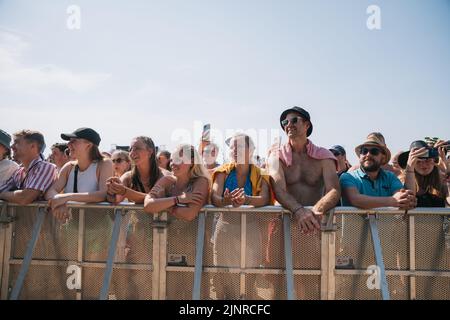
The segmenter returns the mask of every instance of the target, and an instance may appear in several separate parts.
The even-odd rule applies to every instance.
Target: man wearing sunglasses
[[[340,177],[340,181],[343,197],[343,205],[357,207],[363,209],[368,209],[380,207],[397,207],[403,210],[408,210],[416,207],[416,200],[414,194],[409,190],[405,190],[403,185],[397,177],[391,172],[382,169],[381,167],[389,162],[391,156],[391,152],[386,146],[385,141],[377,135],[369,135],[364,143],[355,148],[355,152],[359,158],[360,168],[356,170],[344,174]]]
[[[336,171],[337,166],[336,159],[329,150],[314,145],[308,138],[312,134],[313,128],[309,113],[304,109],[297,107],[293,107],[284,111],[280,117],[280,123],[288,138],[288,143],[280,147],[274,146],[271,151],[268,163],[269,172],[277,201],[284,207],[292,212],[297,220],[301,233],[315,233],[320,230],[321,216],[336,205],[340,197],[340,188]],[[309,210],[303,206],[313,206]]]

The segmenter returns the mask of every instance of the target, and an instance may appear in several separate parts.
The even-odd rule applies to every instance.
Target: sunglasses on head
[[[125,159],[119,158],[115,159],[112,159],[113,164],[114,163],[116,163],[120,164],[120,163],[125,161]]]
[[[363,155],[367,155],[369,153],[374,156],[375,156],[379,155],[382,151],[379,148],[375,147],[372,148],[362,147],[360,152],[362,156]]]
[[[301,120],[303,119],[299,116],[298,116],[290,119],[285,119],[281,121],[282,126],[285,127],[289,124],[289,122],[293,124],[296,124]]]

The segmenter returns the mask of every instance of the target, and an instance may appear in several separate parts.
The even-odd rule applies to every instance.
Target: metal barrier
[[[70,203],[71,220],[62,224],[46,213],[45,203],[36,203],[28,206],[8,205],[2,202],[0,218],[0,277],[1,299],[269,299],[450,299],[450,209],[413,209],[405,219],[400,211],[387,208],[365,211],[349,207],[338,207],[323,219],[322,233],[314,236],[301,234],[288,211],[276,206],[260,208],[218,208],[206,205],[193,223],[177,220],[164,213],[152,215],[143,212],[143,207],[125,203],[115,206],[104,203],[92,205]]]

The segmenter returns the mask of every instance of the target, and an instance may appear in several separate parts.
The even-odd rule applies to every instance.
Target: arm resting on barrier
[[[157,213],[169,209],[171,214],[178,218],[189,221],[195,219],[202,207],[207,203],[209,183],[207,179],[200,177],[195,180],[192,185],[192,192],[185,192],[178,196],[172,195],[168,190],[175,182],[175,178],[171,176],[165,176],[159,180],[151,191],[146,197],[144,203],[144,211],[151,213]],[[185,206],[184,207],[174,206],[178,203]]]
[[[52,209],[62,205],[69,201],[73,201],[91,203],[105,201],[107,191],[106,180],[113,174],[112,163],[109,159],[109,161],[103,161],[99,162],[99,170],[98,191],[79,193],[70,193],[60,194],[63,190],[67,183],[69,174],[73,164],[69,163],[64,166],[59,175],[58,178],[46,193],[45,198],[50,201],[48,202]]]
[[[209,190],[209,181],[205,178],[201,177],[196,179],[193,184],[192,191],[191,193],[186,193],[178,198],[181,204],[186,204],[186,207],[175,206],[172,211],[171,214],[177,218],[187,221],[191,221],[195,219],[202,208],[206,203],[208,198]],[[184,196],[188,195],[188,199]]]
[[[323,176],[325,189],[324,191],[325,195],[314,205],[312,211],[318,214],[322,215],[331,209],[335,207],[338,202],[340,198],[341,194],[340,186],[338,178],[336,174],[336,169],[334,161],[328,159],[322,161]]]
[[[348,200],[351,205],[361,209],[369,209],[383,207],[397,207],[404,210],[414,208],[415,197],[411,191],[402,189],[396,192],[393,196],[389,197],[385,197],[367,196],[360,193],[357,188],[353,187],[343,188],[343,193],[344,197]]]
[[[0,193],[0,200],[4,200],[8,202],[15,203],[21,205],[27,205],[37,200],[41,192],[40,190],[26,189],[22,190],[18,190],[9,192],[4,192]]]
[[[108,191],[107,196],[107,201],[114,203],[121,203],[126,197],[130,201],[139,204],[143,204],[146,194],[135,190],[131,188],[131,172],[129,171],[125,173],[119,178],[113,176],[107,180]]]
[[[303,207],[303,205],[296,200],[288,191],[283,167],[276,153],[272,153],[269,158],[268,165],[272,185],[276,199],[284,208],[286,208],[292,212],[297,220],[299,227],[302,232],[311,233],[317,232],[320,228],[318,218],[312,210]]]
[[[155,214],[169,209],[173,207],[176,203],[174,199],[175,197],[169,195],[168,190],[176,181],[174,177],[170,176],[165,176],[157,181],[155,185],[152,189],[149,194],[145,196],[144,203],[144,211],[146,212]]]

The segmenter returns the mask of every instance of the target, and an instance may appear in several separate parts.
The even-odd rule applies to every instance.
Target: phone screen
[[[210,141],[210,124],[205,124],[203,127],[202,140],[205,141]]]

